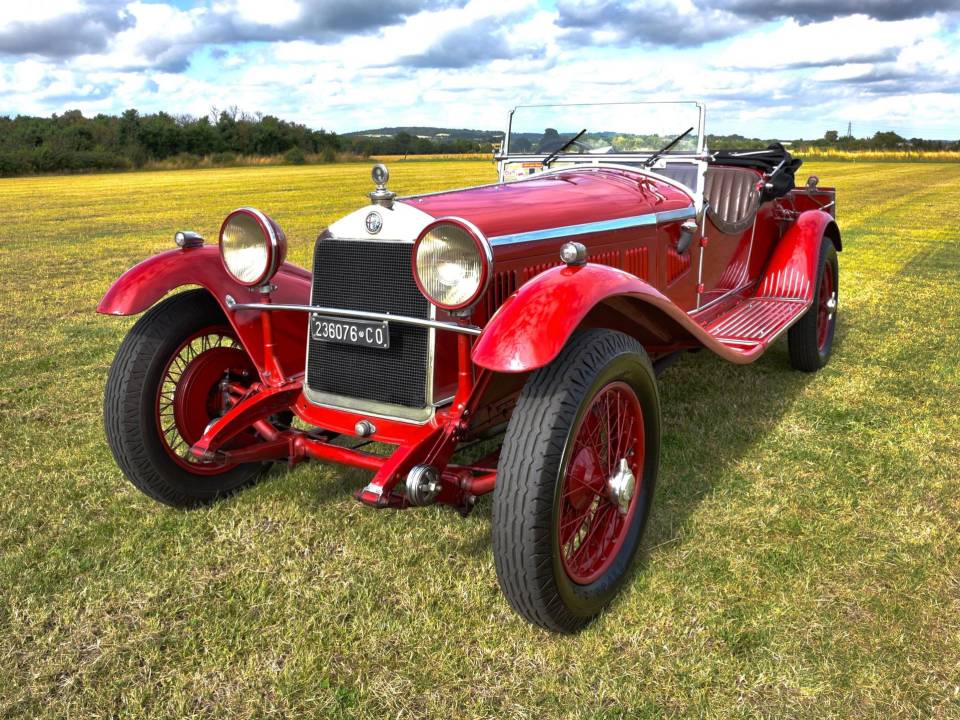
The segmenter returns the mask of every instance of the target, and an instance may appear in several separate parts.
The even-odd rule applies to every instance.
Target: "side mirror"
[[[677,245],[677,252],[681,254],[687,251],[690,246],[698,228],[698,224],[693,220],[686,220],[681,226],[680,236]]]

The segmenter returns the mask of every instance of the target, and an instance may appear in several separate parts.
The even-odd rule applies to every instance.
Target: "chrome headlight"
[[[284,234],[276,222],[263,213],[253,208],[241,208],[229,214],[221,227],[219,238],[220,253],[223,264],[228,273],[240,283],[249,286],[258,286],[270,281],[285,258],[287,242]]]
[[[421,292],[434,304],[443,309],[450,311],[462,310],[471,306],[478,300],[486,288],[489,277],[492,253],[489,245],[479,230],[462,220],[451,218],[443,218],[428,226],[418,239],[413,250],[413,269],[416,282]]]

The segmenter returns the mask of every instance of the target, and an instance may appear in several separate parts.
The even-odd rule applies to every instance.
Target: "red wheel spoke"
[[[576,535],[582,525],[584,519],[589,512],[589,508],[579,516],[567,522],[560,530],[560,542],[561,546],[565,546],[569,544],[570,540]]]
[[[218,474],[232,468],[227,465],[210,465],[199,461],[190,454],[189,449],[200,437],[205,427],[222,412],[220,382],[238,373],[244,376],[255,376],[252,364],[233,336],[232,328],[219,326],[204,329],[187,338],[171,355],[162,374],[156,398],[155,410],[159,440],[172,460],[191,473],[202,475]],[[232,383],[234,391],[248,392],[249,388],[237,383]]]
[[[605,533],[607,523],[606,518],[607,510],[613,507],[606,503],[598,506],[594,512],[585,534],[572,556],[571,560],[578,565],[588,565],[598,560],[602,554],[604,546],[603,537]]]
[[[575,487],[567,487],[564,492],[564,499],[568,498],[582,490],[586,490],[598,497],[605,499],[606,495],[602,491],[597,489],[591,485],[586,483],[581,483]]]
[[[591,504],[584,509],[580,514],[568,520],[561,525],[561,532],[566,528],[579,526],[590,512],[591,512],[593,505]]]

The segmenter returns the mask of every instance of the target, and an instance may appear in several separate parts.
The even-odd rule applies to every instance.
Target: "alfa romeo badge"
[[[382,229],[382,217],[377,211],[372,211],[365,217],[365,227],[369,234],[376,234]]]

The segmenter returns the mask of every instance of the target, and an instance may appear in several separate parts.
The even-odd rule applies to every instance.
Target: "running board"
[[[739,303],[726,313],[712,319],[702,326],[715,340],[732,349],[742,352],[747,352],[766,347],[803,316],[810,303],[802,299],[784,298],[754,297]]]

